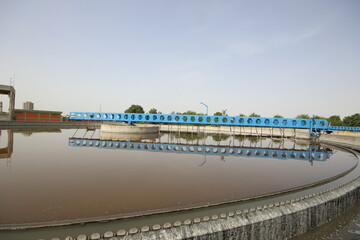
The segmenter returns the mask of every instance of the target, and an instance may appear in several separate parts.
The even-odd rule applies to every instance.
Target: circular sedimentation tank
[[[26,228],[28,236],[46,236],[46,240],[54,237],[79,239],[126,238],[177,238],[206,237],[225,238],[234,234],[242,234],[249,239],[280,239],[300,234],[336,216],[357,202],[360,171],[356,154],[349,149],[323,144],[276,139],[255,138],[240,136],[162,133],[157,137],[152,137],[141,140],[110,137],[96,136],[91,138],[83,137],[70,137],[66,147],[61,148],[55,143],[74,134],[68,130],[60,136],[41,136],[33,141],[54,139],[42,152],[32,152],[33,156],[24,158],[37,143],[32,143],[25,138],[19,139],[19,154],[14,156],[13,161],[18,161],[17,169],[2,174],[11,187],[17,187],[12,200],[10,195],[3,201],[3,214],[1,219],[2,236],[23,237],[25,233],[14,230]],[[27,176],[35,177],[27,184]],[[4,182],[1,189],[6,194]]]

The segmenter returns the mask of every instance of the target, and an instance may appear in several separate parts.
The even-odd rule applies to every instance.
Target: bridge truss
[[[149,123],[183,124],[209,125],[238,126],[259,127],[282,128],[309,129],[311,135],[317,136],[320,131],[336,131],[341,130],[360,131],[360,127],[330,126],[328,121],[324,119],[314,119],[278,118],[256,117],[228,116],[191,115],[171,114],[142,114],[134,113],[92,112],[70,112],[70,120],[95,121],[113,121],[124,122],[131,124],[138,122]]]

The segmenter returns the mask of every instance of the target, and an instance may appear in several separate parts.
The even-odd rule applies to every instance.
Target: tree
[[[343,122],[344,126],[353,126],[360,127],[360,113],[355,113],[357,114],[354,114],[350,116],[344,117]]]
[[[307,114],[301,114],[295,117],[298,119],[310,119],[310,116]]]
[[[254,113],[252,113],[248,116],[251,117],[261,117],[261,115]]]
[[[273,118],[282,118],[284,117],[278,114],[277,114],[273,116],[275,117]]]
[[[131,105],[126,111],[125,109],[125,113],[145,113],[145,112],[142,107],[143,106],[137,105]]]
[[[153,108],[149,110],[149,113],[152,114],[157,114],[157,109]]]
[[[182,114],[187,115],[200,115],[194,111],[190,110],[187,111]]]
[[[213,115],[216,116],[223,116],[221,112],[217,112]]]
[[[241,113],[237,116],[244,117],[246,117],[246,115]]]
[[[343,124],[343,123],[339,115],[333,115],[331,116],[327,119],[332,126],[342,126]]]
[[[327,118],[317,115],[316,116],[315,114],[314,119],[325,119]]]

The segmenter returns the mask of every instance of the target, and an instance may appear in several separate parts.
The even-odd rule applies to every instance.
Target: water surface
[[[300,144],[289,141],[240,137],[198,135],[194,134],[164,134],[143,140],[135,139],[129,142],[125,139],[115,140],[113,147],[117,143],[144,143],[170,146],[170,150],[176,147],[194,147],[193,152],[171,151],[157,151],[143,148],[139,149],[109,148],[98,146],[73,146],[68,138],[85,139],[96,139],[102,144],[100,133],[81,130],[63,130],[56,132],[17,132],[1,130],[0,148],[11,151],[0,160],[0,189],[2,193],[0,200],[0,224],[4,226],[63,221],[71,221],[77,219],[102,218],[117,215],[126,216],[146,212],[146,213],[204,205],[249,198],[285,191],[325,180],[346,172],[357,164],[357,159],[351,154],[319,146],[309,146],[305,141]],[[197,146],[204,148],[221,146],[219,153],[196,153]],[[291,151],[297,153],[320,152],[316,158],[290,156]],[[286,153],[286,157],[268,155],[262,158],[264,151],[279,151]],[[222,154],[221,149],[236,149],[233,154]],[[12,141],[12,150],[7,146],[6,141]],[[245,149],[251,149],[250,155],[246,155]],[[254,149],[259,149],[259,156],[255,154]],[[238,149],[242,150],[242,154],[237,153]]]

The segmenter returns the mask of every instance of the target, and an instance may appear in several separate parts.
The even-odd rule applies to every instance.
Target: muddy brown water
[[[358,161],[351,153],[333,150],[326,161],[313,161],[294,159],[286,159],[234,156],[166,153],[128,150],[118,150],[84,147],[72,147],[68,145],[68,139],[73,136],[100,138],[98,133],[70,130],[55,132],[17,132],[1,130],[0,148],[6,149],[8,136],[13,134],[11,155],[0,160],[0,225],[5,226],[14,225],[18,226],[29,224],[95,218],[117,215],[127,215],[135,213],[166,210],[255,197],[296,188],[328,179],[347,171],[355,166]],[[241,138],[221,136],[202,136],[171,134],[162,134],[157,138],[145,141],[199,145],[220,145],[227,146],[306,150],[310,146],[292,142],[267,139]]]

